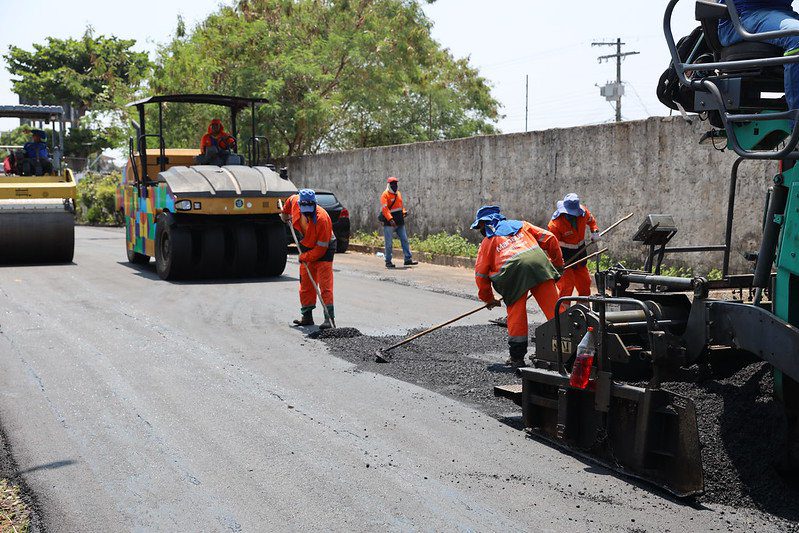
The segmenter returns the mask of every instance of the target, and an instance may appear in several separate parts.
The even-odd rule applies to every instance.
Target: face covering
[[[397,182],[393,182],[389,184],[389,185],[392,191],[396,193],[398,189],[398,184]]]
[[[480,228],[480,232],[483,237],[486,237],[486,230],[484,226]]]

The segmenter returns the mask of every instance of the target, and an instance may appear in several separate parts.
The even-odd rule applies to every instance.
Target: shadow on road
[[[44,464],[36,466],[26,469],[18,471],[18,474],[25,474],[38,471],[45,470],[51,470],[63,467],[78,463],[74,460],[69,459],[67,460],[62,460]]]
[[[27,263],[6,263],[0,262],[0,269],[7,268],[17,268],[34,267],[51,266],[74,267],[79,266],[74,262],[67,263],[51,262]]]
[[[155,263],[152,262],[147,265],[135,265],[125,261],[117,261],[117,264],[124,266],[134,271],[135,275],[151,280],[155,280],[177,285],[206,285],[223,283],[228,284],[274,283],[289,282],[298,282],[300,278],[292,276],[284,275],[277,277],[252,277],[246,278],[224,277],[201,279],[191,279],[175,281],[169,281],[161,280],[155,269]]]

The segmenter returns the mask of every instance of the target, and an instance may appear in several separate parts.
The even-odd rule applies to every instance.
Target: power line
[[[615,118],[617,123],[622,120],[621,109],[621,99],[624,93],[624,87],[621,80],[621,63],[624,58],[628,56],[639,54],[639,51],[626,52],[622,53],[621,46],[627,44],[621,41],[621,38],[617,38],[615,42],[592,42],[590,46],[616,46],[616,51],[614,54],[599,56],[598,60],[600,63],[614,59],[616,60],[616,82],[607,84],[601,88],[601,95],[605,97],[608,102],[612,100],[616,100]]]

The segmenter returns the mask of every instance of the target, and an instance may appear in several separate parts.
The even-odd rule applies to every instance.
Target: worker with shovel
[[[576,193],[570,193],[565,196],[563,200],[557,202],[557,208],[548,224],[548,230],[553,233],[559,242],[563,257],[566,262],[572,262],[585,256],[588,245],[598,242],[601,238],[596,220],[586,206],[581,204],[580,199]],[[564,271],[562,276],[558,283],[558,288],[562,296],[571,296],[576,288],[579,296],[589,296],[591,291],[591,276],[585,261]]]
[[[499,306],[501,302],[494,296],[494,289],[501,295],[507,306],[509,357],[505,364],[516,367],[525,366],[524,358],[528,348],[528,321],[526,305],[528,292],[534,297],[547,319],[553,318],[556,304],[559,297],[556,281],[559,277],[558,268],[564,267],[563,258],[557,239],[549,231],[535,226],[525,221],[509,220],[501,214],[499,206],[483,206],[478,211],[471,228],[479,230],[484,237],[479,248],[475,269],[478,296],[489,308]]]
[[[333,271],[332,264],[336,247],[336,242],[332,227],[332,222],[326,211],[317,204],[315,193],[312,189],[301,189],[296,201],[292,202],[291,223],[293,230],[302,234],[304,238],[299,242],[300,282],[299,294],[301,307],[301,317],[293,322],[299,326],[308,326],[314,324],[312,313],[317,301],[317,286],[325,308],[325,321],[320,325],[320,329],[332,328],[331,322],[335,320],[333,296]]]

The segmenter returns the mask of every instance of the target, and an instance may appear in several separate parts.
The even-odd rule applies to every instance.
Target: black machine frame
[[[161,171],[165,171],[168,160],[165,152],[166,148],[163,133],[163,108],[165,103],[181,103],[215,105],[229,108],[231,127],[231,133],[234,138],[238,138],[238,114],[248,107],[251,111],[251,134],[246,143],[247,149],[247,165],[252,166],[261,160],[261,146],[265,146],[267,167],[272,163],[271,151],[268,137],[256,135],[257,111],[257,105],[269,103],[265,98],[240,97],[214,94],[204,94],[186,93],[153,96],[129,103],[126,107],[136,107],[139,117],[138,132],[135,147],[141,162],[143,176],[139,176],[137,166],[133,165],[134,177],[137,184],[147,184],[150,180],[147,169],[147,138],[154,138],[158,140],[159,156],[157,160]],[[146,133],[146,119],[145,106],[151,104],[158,104],[158,134],[150,134]],[[132,161],[135,157],[134,150],[134,140],[131,136],[129,143],[129,155]]]

